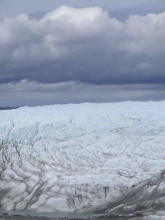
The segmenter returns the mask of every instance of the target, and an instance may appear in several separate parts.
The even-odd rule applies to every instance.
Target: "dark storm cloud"
[[[84,83],[108,85],[115,84],[139,84],[144,83],[148,84],[157,83],[165,83],[165,65],[164,61],[165,51],[165,13],[155,14],[149,14],[144,16],[138,15],[131,16],[124,22],[111,18],[107,12],[98,7],[77,9],[69,7],[63,6],[54,11],[50,12],[39,20],[32,20],[26,15],[21,15],[16,18],[0,20],[0,83],[18,82],[25,79],[31,81],[41,83],[52,83],[72,81],[76,81]]]
[[[89,84],[74,82],[67,82],[43,84],[43,83],[30,82],[23,80],[17,83],[13,83],[1,84],[0,89],[0,102],[1,106],[17,106],[28,105],[32,106],[50,104],[60,104],[71,103],[92,102],[96,103],[103,102],[109,102],[128,101],[132,100],[137,101],[146,101],[150,100],[159,101],[165,98],[165,85],[151,84],[117,85],[97,85]]]

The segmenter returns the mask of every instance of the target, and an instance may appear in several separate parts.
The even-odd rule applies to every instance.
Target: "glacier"
[[[107,215],[126,215],[157,212],[158,213],[164,213],[165,199],[165,101],[160,102],[126,102],[116,103],[94,104],[89,103],[32,107],[23,107],[8,111],[0,111],[0,210],[26,210],[49,211],[64,211],[84,213],[97,213]]]

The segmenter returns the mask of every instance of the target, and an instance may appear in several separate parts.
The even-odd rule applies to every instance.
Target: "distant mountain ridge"
[[[19,107],[0,107],[0,110],[8,110],[17,109]]]

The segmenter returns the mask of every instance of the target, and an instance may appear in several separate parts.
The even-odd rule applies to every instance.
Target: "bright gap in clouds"
[[[2,105],[32,105],[75,102],[97,102],[131,100],[160,100],[164,98],[165,70],[164,58],[165,52],[165,13],[141,15],[132,15],[125,21],[120,21],[111,17],[108,12],[99,7],[79,8],[74,8],[66,6],[61,6],[43,16],[40,20],[30,19],[27,15],[23,14],[11,19],[7,18],[0,22],[0,62],[1,70],[0,75],[1,91],[0,96]],[[14,101],[11,102],[10,94]],[[134,90],[132,85],[136,85]]]

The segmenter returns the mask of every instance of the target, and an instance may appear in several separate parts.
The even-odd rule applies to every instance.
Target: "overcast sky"
[[[0,106],[12,106],[56,104],[90,102],[103,102],[165,100],[165,64],[164,60],[165,54],[165,0],[159,0],[78,0],[0,0]]]

